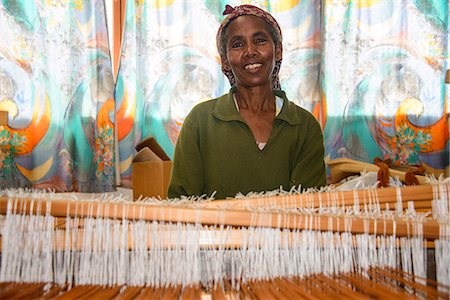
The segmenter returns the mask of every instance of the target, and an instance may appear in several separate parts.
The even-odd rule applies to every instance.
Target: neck
[[[275,106],[275,96],[271,88],[263,87],[256,87],[246,88],[238,87],[235,94],[236,100],[240,109],[247,109],[253,112],[266,111],[270,111],[274,110]]]

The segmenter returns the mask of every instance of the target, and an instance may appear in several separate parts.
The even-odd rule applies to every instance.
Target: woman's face
[[[257,16],[247,15],[238,17],[229,24],[226,33],[226,57],[222,62],[224,69],[231,70],[235,77],[238,86],[250,87],[266,85],[271,85],[271,76],[275,65],[275,61],[281,59],[281,45],[275,45],[272,37],[269,31],[268,24]]]

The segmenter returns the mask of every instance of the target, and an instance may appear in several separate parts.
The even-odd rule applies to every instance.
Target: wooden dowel
[[[360,275],[346,274],[341,274],[340,277],[343,281],[344,280],[363,293],[369,295],[373,298],[378,299],[415,299],[414,297],[404,293],[399,292],[386,286],[381,286],[366,278]]]
[[[370,299],[370,298],[354,291],[347,285],[342,284],[342,282],[338,280],[332,278],[326,275],[322,274],[318,274],[317,277],[320,281],[327,282],[329,286],[333,286],[339,293],[338,297],[344,299]]]
[[[437,290],[431,287],[426,286],[426,285],[415,282],[412,280],[408,280],[401,276],[396,275],[393,273],[383,270],[380,268],[373,268],[367,271],[370,275],[374,275],[374,272],[385,276],[388,278],[393,279],[399,282],[416,290],[416,291],[420,291],[426,293],[428,299],[430,297],[433,298],[437,298],[438,294]],[[441,297],[446,296],[443,294],[438,295]]]
[[[434,198],[433,189],[438,189],[439,185],[419,185],[415,186],[407,186],[400,188],[385,188],[367,189],[348,191],[342,191],[315,193],[306,193],[290,195],[249,197],[244,199],[237,198],[225,200],[216,200],[205,204],[205,207],[224,207],[234,209],[249,207],[267,207],[275,205],[280,208],[290,208],[311,207],[328,206],[338,204],[339,206],[346,205],[344,206],[354,205],[356,197],[359,199],[360,204],[372,202],[375,203],[375,201],[380,204],[397,202],[397,194],[400,194],[402,202],[413,201],[430,201]],[[441,188],[443,187],[450,191],[450,183],[446,184],[441,184]]]
[[[346,222],[351,222],[351,233],[372,233],[392,235],[396,231],[396,236],[412,236],[412,221],[402,219],[394,220],[376,220],[372,218],[361,216],[328,216],[313,214],[301,214],[294,212],[254,212],[246,210],[223,210],[208,208],[190,208],[171,206],[160,206],[140,205],[135,203],[117,204],[94,202],[77,202],[58,200],[53,201],[21,199],[16,212],[20,214],[36,213],[36,207],[41,205],[41,215],[50,210],[50,215],[57,217],[72,216],[120,219],[124,217],[129,220],[141,220],[167,222],[198,223],[209,225],[221,224],[238,227],[264,227],[294,229],[302,229],[323,231],[344,232]],[[439,224],[433,220],[426,220],[423,224],[423,237],[427,239],[439,239]],[[7,208],[7,199],[1,198],[0,203],[0,214],[6,214]],[[34,201],[32,212],[30,212],[30,203]]]
[[[440,289],[448,291],[446,293],[446,294],[450,293],[450,286],[445,285],[434,280],[418,276],[411,273],[406,272],[400,269],[396,269],[388,267],[389,268],[384,268],[387,270],[391,273],[396,274],[404,278],[408,277],[409,278],[414,278],[415,281],[417,279],[422,282],[426,282],[426,285],[429,286],[436,288],[436,287]]]
[[[168,222],[199,223],[206,225],[213,225],[220,224],[238,227],[263,227],[340,232],[344,232],[346,223],[351,222],[351,233],[372,233],[392,235],[395,231],[397,236],[411,236],[413,221],[401,219],[391,220],[377,220],[368,216],[328,216],[313,214],[302,214],[294,212],[256,212],[245,210],[229,210],[225,211],[218,209],[206,208],[191,208],[172,206],[160,206],[140,205],[135,203],[117,204],[95,202],[78,202],[58,200],[49,201],[39,200],[21,199],[17,207],[16,213],[22,214],[37,213],[36,207],[41,206],[41,215],[50,210],[50,215],[57,217],[71,216],[120,219]],[[423,237],[427,239],[439,239],[439,224],[433,220],[426,220],[423,224]],[[0,198],[0,214],[7,214],[7,199]],[[33,209],[29,208],[34,201]]]

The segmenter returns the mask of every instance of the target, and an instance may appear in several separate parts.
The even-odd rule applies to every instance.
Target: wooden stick
[[[391,272],[389,272],[380,268],[373,268],[369,270],[368,269],[368,274],[373,276],[375,274],[373,273],[378,273],[387,277],[388,278],[393,279],[401,283],[414,289],[414,290],[426,293],[427,297],[425,298],[432,298],[436,299],[438,296],[441,297],[446,297],[445,293],[439,293],[437,289],[435,288],[430,287],[424,284],[418,283],[412,280],[408,280],[405,278],[401,276],[399,276]]]
[[[144,205],[136,203],[103,203],[95,201],[88,202],[57,200],[35,200],[23,198],[19,200],[15,213],[22,214],[37,214],[37,206],[41,206],[40,213],[44,215],[47,210],[52,216],[59,217],[71,216],[86,217],[139,220],[166,222],[198,223],[206,225],[220,225],[240,227],[263,227],[340,232],[345,232],[347,223],[351,222],[351,233],[366,233],[382,235],[384,234],[391,235],[395,232],[397,236],[409,236],[413,235],[412,229],[414,221],[403,219],[388,220],[378,219],[368,216],[332,216],[312,214],[301,214],[295,211],[285,212],[258,212],[246,210],[226,210],[207,208],[192,208],[173,206],[160,206]],[[428,219],[423,222],[423,237],[427,239],[439,239],[439,223]],[[0,214],[6,214],[8,209],[8,200],[3,197],[0,201]],[[33,208],[30,207],[33,202]]]
[[[313,207],[336,205],[343,206],[351,206],[355,204],[355,199],[359,199],[360,204],[372,202],[373,203],[377,202],[381,205],[387,203],[397,203],[397,194],[401,194],[401,202],[414,201],[429,201],[430,204],[434,196],[434,189],[439,189],[439,185],[432,185],[427,185],[407,186],[399,188],[387,188],[367,189],[348,191],[323,192],[319,193],[306,193],[289,195],[273,196],[260,196],[254,198],[250,197],[243,199],[216,200],[206,204],[205,207],[225,207],[231,209],[235,209],[249,207],[269,207],[275,205],[279,208],[290,208]],[[441,188],[445,188],[450,192],[450,183],[445,184],[440,184]]]

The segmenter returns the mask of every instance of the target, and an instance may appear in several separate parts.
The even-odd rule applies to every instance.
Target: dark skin
[[[232,71],[236,79],[236,83],[237,91],[235,95],[241,115],[253,133],[256,142],[261,143],[266,143],[270,136],[272,129],[275,116],[275,96],[272,90],[271,76],[275,65],[276,60],[281,60],[282,56],[282,48],[281,44],[275,44],[265,21],[256,16],[249,15],[245,15],[236,18],[228,26],[226,37],[226,57],[222,58],[222,62],[224,69]]]

